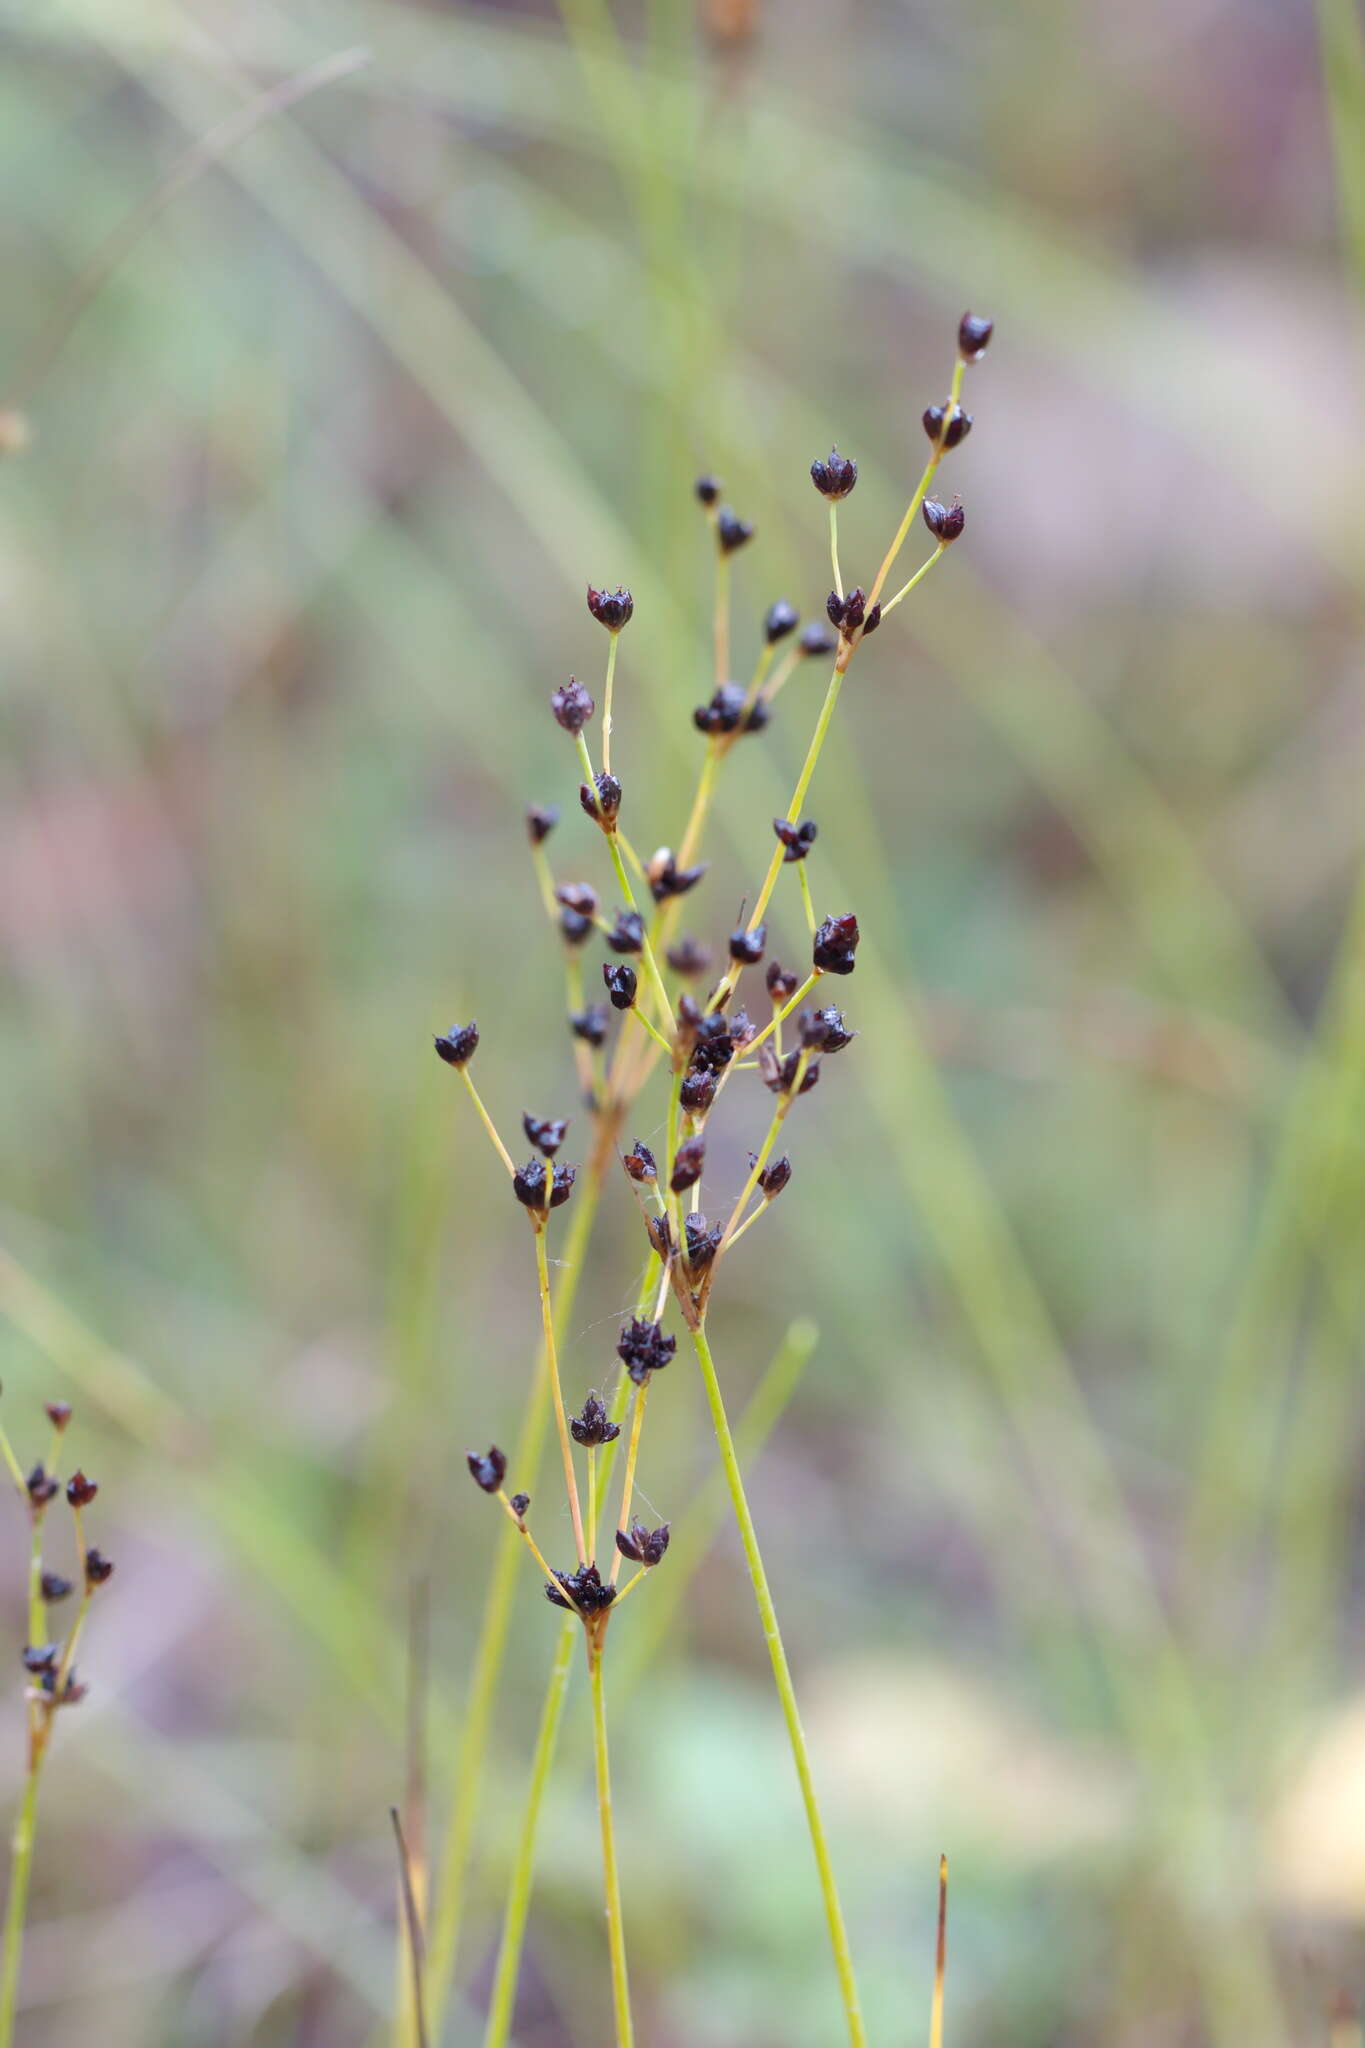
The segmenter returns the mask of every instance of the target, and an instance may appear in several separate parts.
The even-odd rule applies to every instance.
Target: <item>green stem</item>
[[[610,638],[604,689],[603,720],[603,773],[610,772],[610,746],[612,730],[612,710],[614,681],[619,635],[613,632]]]
[[[690,1331],[703,1379],[725,1477],[748,1568],[799,1783],[818,1874],[851,2048],[868,2048],[849,1944],[786,1652],[763,1561],[712,1353],[704,1323]]]
[[[538,1833],[545,1792],[557,1744],[578,1624],[571,1616],[564,1621],[547,1688],[532,1763],[532,1771],[506,1903],[502,1933],[484,2040],[484,2048],[504,2048],[510,2030],[532,1888]]]
[[[504,1527],[491,1574],[469,1684],[444,1841],[444,1856],[427,1950],[428,2006],[433,2041],[442,2039],[442,2021],[453,1983],[473,1845],[495,1703],[505,1657],[523,1546],[519,1533],[509,1525]],[[562,1252],[561,1277],[554,1305],[556,1319],[562,1329],[572,1312],[601,1193],[601,1175],[592,1174],[576,1200]],[[518,1484],[533,1493],[542,1460],[550,1411],[549,1364],[544,1350],[514,1451],[513,1464]]]
[[[633,2034],[613,1818],[602,1669],[602,1646],[590,1640],[588,1652],[591,1682],[597,1791],[602,1842],[604,1893],[610,1959],[617,2048],[633,2048]]]
[[[5,1917],[3,1973],[0,1977],[0,2048],[12,2048],[23,1942],[36,1833],[36,1812],[42,1761],[40,1750],[31,1762],[13,1836],[9,1893]]]

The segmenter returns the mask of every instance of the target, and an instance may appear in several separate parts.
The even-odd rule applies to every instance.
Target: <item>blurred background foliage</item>
[[[819,612],[828,559],[807,465],[835,438],[863,467],[843,524],[845,567],[866,578],[923,462],[920,409],[943,394],[964,303],[998,320],[948,480],[968,504],[968,538],[858,663],[815,789],[817,900],[858,910],[866,937],[847,1007],[862,1036],[801,1115],[794,1187],[724,1292],[715,1339],[740,1408],[797,1315],[821,1335],[753,1480],[827,1801],[876,2040],[916,2038],[927,2003],[937,1852],[954,1856],[949,2030],[957,2043],[1345,2043],[1365,1909],[1360,1358],[1365,902],[1360,896],[1360,327],[1342,247],[1365,249],[1365,98],[1355,0],[1165,0],[1107,9],[677,0],[508,6],[0,0],[1,398],[28,414],[32,444],[0,466],[4,1139],[0,1358],[10,1430],[27,1443],[42,1398],[69,1397],[119,1579],[89,1635],[91,1694],[47,1783],[22,2039],[42,2044],[364,2044],[393,1999],[389,1804],[403,1784],[407,1589],[430,1579],[432,1807],[440,1828],[494,1533],[462,1450],[514,1434],[536,1336],[524,1241],[428,1034],[475,1011],[484,1087],[503,1117],[572,1102],[558,971],[524,854],[523,804],[568,796],[560,869],[597,873],[548,689],[602,660],[584,580],[634,588],[617,698],[619,759],[641,847],[677,836],[700,754],[689,711],[708,692],[709,557],[689,481],[710,466],[760,532],[737,565],[739,666],[773,597]],[[654,2047],[828,2048],[838,2013],[795,1792],[695,1379],[681,1363],[662,1389],[643,1485],[703,1559],[695,1579],[619,1623],[618,1801],[642,2038]],[[608,2012],[580,1687],[548,1809],[516,2034],[526,2048],[598,2048]],[[477,2035],[553,1628],[526,1578],[487,1766],[452,2042]],[[757,874],[816,709],[804,670],[769,733],[728,762],[710,877],[688,914],[718,936]],[[639,1257],[626,1194],[611,1192],[565,1350],[571,1387],[602,1380]],[[241,121],[263,88],[352,49],[367,55],[274,120]],[[750,1098],[708,1171],[727,1189],[765,1113]],[[21,1633],[22,1518],[5,1506],[4,1610]],[[0,1751],[6,1800],[23,1765],[17,1660]]]

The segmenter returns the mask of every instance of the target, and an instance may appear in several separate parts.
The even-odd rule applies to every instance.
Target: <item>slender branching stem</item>
[[[946,1923],[948,1868],[947,1856],[942,1855],[939,1866],[939,1897],[935,1970],[929,2039],[929,2048],[942,2048],[945,1971],[946,1963]]]
[[[545,1557],[525,1521],[516,1511],[504,1490],[499,1489],[496,1497],[515,1527],[534,1560],[547,1585],[559,1585],[581,1618],[583,1611],[574,1597],[557,1579],[555,1571]]]
[[[8,1894],[4,1928],[4,1953],[0,1968],[0,2048],[12,2048],[23,1943],[34,1851],[38,1794],[45,1749],[40,1745],[31,1752],[26,1779],[13,1833]]]
[[[619,640],[619,634],[613,631],[609,636],[609,646],[604,687],[602,730],[602,757],[604,773],[610,773],[610,751],[613,721],[613,692]]]
[[[457,1069],[468,1091],[476,1111],[509,1176],[514,1177],[516,1168],[476,1087],[466,1064]]]
[[[728,679],[730,660],[730,594],[731,590],[730,561],[728,555],[720,551],[717,558],[714,623],[714,648],[715,682],[718,687]]]
[[[601,1639],[588,1636],[588,1654],[592,1700],[596,1778],[602,1845],[604,1892],[617,2048],[632,2048],[634,2043],[612,1805]]]
[[[543,845],[533,842],[531,846],[531,856],[538,889],[547,918],[553,927],[558,927],[559,907],[555,899],[553,874]]]
[[[397,1807],[389,1809],[398,1854],[401,1898],[411,1975],[411,2009],[416,2048],[430,2048],[430,2036],[427,2025],[425,2003],[425,1943],[413,1861]],[[406,2036],[407,2030],[404,2026],[400,2038]]]
[[[803,1048],[798,1057],[790,1088],[780,1096],[769,1127],[740,1196],[729,1218],[716,1256],[718,1261],[728,1247],[770,1156],[792,1104],[799,1094],[809,1063],[810,1054]]]
[[[813,937],[817,927],[817,919],[813,902],[806,862],[802,861],[798,865],[798,881],[808,928]]]
[[[586,1561],[595,1564],[597,1551],[598,1495],[597,1446],[589,1446],[587,1450],[587,1492]]]
[[[883,618],[911,593],[946,551],[945,546],[941,543],[901,588],[883,607]]]
[[[7,1432],[0,1424],[0,1455],[21,1497],[27,1502],[27,1485],[25,1476]]]
[[[617,1527],[623,1533],[628,1530],[649,1381],[647,1376],[636,1388],[622,1490],[622,1498]],[[612,1584],[617,1582],[623,1554],[615,1546],[609,1577]]]
[[[791,997],[775,1014],[773,1018],[744,1048],[746,1055],[752,1054],[767,1038],[780,1031],[780,1026],[804,1001],[821,977],[821,970],[817,969],[812,972]]]
[[[687,866],[694,855],[704,829],[713,794],[717,768],[723,752],[717,737],[713,735],[708,741],[690,814],[676,858],[679,866]],[[661,907],[661,914],[666,915],[667,905]]]
[[[866,2036],[846,1929],[786,1652],[757,1537],[704,1319],[691,1328],[690,1334],[699,1363],[722,1464],[769,1655],[803,1801],[825,1909],[829,1935],[839,1981],[850,2048],[866,2048]]]
[[[586,1563],[582,1518],[570,1437],[561,1384],[549,1280],[545,1227],[542,1223],[535,1231],[537,1270],[545,1348],[552,1399],[565,1476],[566,1492],[569,1504],[578,1562]],[[546,1162],[547,1184],[550,1176],[550,1162]]]
[[[841,599],[845,595],[839,558],[837,501],[831,498],[829,504],[830,544],[831,561],[835,591]]]
[[[944,410],[944,416],[939,436],[895,536],[884,558],[867,600],[868,610],[876,603],[905,541],[942,458],[947,430],[959,406],[965,364],[960,355],[954,366],[950,396]]]
[[[531,1776],[517,1840],[518,1844],[504,1911],[503,1927],[482,2048],[505,2048],[511,2027],[522,1950],[532,1890],[539,1825],[560,1728],[578,1627],[574,1617],[566,1617],[559,1638],[543,1705],[532,1762]]]

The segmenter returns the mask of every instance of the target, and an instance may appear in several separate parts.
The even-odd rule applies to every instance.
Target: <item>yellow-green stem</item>
[[[810,886],[806,862],[802,861],[798,865],[798,880],[809,931],[813,935],[817,927],[817,921]]]
[[[954,368],[950,396],[946,406],[940,435],[910,502],[901,524],[883,561],[867,600],[867,610],[871,610],[878,598],[928,490],[943,454],[943,437],[958,407],[965,364],[959,356]]]
[[[591,1682],[597,1791],[602,1843],[604,1892],[617,2048],[633,2048],[633,2033],[612,1808],[605,1702],[602,1673],[602,1647],[590,1639],[588,1652]]]
[[[589,1446],[587,1453],[587,1495],[586,1556],[589,1563],[596,1563],[598,1510],[597,1455],[596,1446]]]
[[[547,1688],[534,1752],[530,1779],[504,1913],[503,1927],[484,2038],[484,2048],[504,2048],[510,2030],[533,1881],[535,1853],[544,1798],[558,1738],[574,1647],[580,1624],[573,1616],[565,1618]]]
[[[623,1482],[621,1507],[617,1527],[623,1532],[628,1530],[641,1433],[649,1384],[647,1375],[636,1387],[630,1436]],[[618,1578],[623,1553],[613,1544],[614,1553],[610,1573],[610,1582],[614,1584]]]
[[[604,773],[610,773],[610,748],[613,720],[612,713],[614,680],[619,638],[619,634],[612,632],[609,637],[609,648],[604,688],[602,757]]]
[[[467,1066],[461,1066],[458,1070],[464,1082],[477,1113],[509,1176],[515,1176],[516,1168],[470,1075]]]
[[[839,556],[838,539],[837,501],[830,499],[829,505],[830,541],[831,561],[835,591],[842,599],[844,592]]]
[[[23,1942],[36,1834],[36,1812],[43,1753],[40,1747],[31,1758],[27,1778],[14,1829],[4,1933],[4,1953],[0,1971],[0,2048],[12,2048]]]
[[[730,560],[725,553],[719,551],[717,559],[714,630],[715,682],[718,687],[728,679],[730,630]]]
[[[703,1322],[690,1332],[701,1371],[724,1473],[750,1577],[797,1774],[816,1863],[851,2048],[868,2048],[849,1945],[788,1661],[747,1497],[707,1332]]]
[[[570,1437],[559,1371],[549,1279],[545,1227],[535,1229],[537,1270],[545,1348],[548,1364],[550,1385],[578,1562],[586,1562],[582,1518]],[[547,1182],[551,1165],[547,1160]]]

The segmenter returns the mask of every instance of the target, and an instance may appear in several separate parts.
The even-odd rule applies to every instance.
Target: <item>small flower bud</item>
[[[965,312],[961,319],[958,332],[958,348],[963,361],[970,364],[979,361],[986,349],[992,336],[994,323],[992,318]]]
[[[537,846],[543,844],[559,820],[560,811],[558,806],[530,806],[525,814],[528,833],[531,843]]]
[[[638,986],[638,980],[635,970],[625,962],[615,965],[610,962],[603,962],[602,971],[610,1002],[614,1008],[624,1011],[631,1009],[635,1004]]]
[[[54,1671],[59,1661],[60,1646],[53,1644],[25,1645],[21,1654],[23,1666],[31,1674],[38,1675]]]
[[[529,1111],[523,1111],[522,1122],[524,1132],[529,1142],[547,1157],[553,1156],[563,1142],[568,1126],[569,1119],[537,1118]]]
[[[580,784],[580,802],[585,813],[601,825],[604,831],[612,831],[621,806],[622,788],[618,778],[602,771],[595,776],[593,785]]]
[[[587,607],[592,617],[605,628],[614,634],[623,629],[633,615],[633,597],[627,589],[620,589],[610,592],[587,585]]]
[[[45,1412],[55,1431],[60,1434],[64,1433],[71,1419],[72,1411],[70,1404],[58,1401],[45,1404]]]
[[[58,1602],[70,1596],[74,1588],[72,1581],[53,1572],[44,1571],[41,1576],[41,1593],[44,1601],[50,1603]]]
[[[764,619],[764,633],[767,644],[774,645],[794,632],[799,622],[799,613],[788,600],[778,600],[769,607]]]
[[[622,910],[617,916],[614,925],[605,935],[607,945],[618,954],[640,954],[643,950],[645,935],[643,918],[638,911]]]
[[[715,1072],[708,1069],[692,1069],[685,1074],[680,1085],[680,1104],[684,1110],[693,1115],[703,1115],[711,1106],[714,1101],[718,1086],[718,1077]]]
[[[572,735],[577,735],[594,714],[595,701],[583,685],[571,677],[567,683],[558,687],[552,694],[550,701],[554,716],[563,729]]]
[[[480,1454],[471,1452],[466,1454],[468,1468],[477,1485],[486,1493],[495,1494],[502,1485],[507,1466],[506,1456],[497,1446],[490,1446],[486,1453]]]
[[[730,1016],[729,1027],[732,1045],[736,1049],[742,1049],[756,1034],[757,1028],[751,1021],[745,1008],[741,1007]]]
[[[569,1020],[572,1035],[596,1049],[605,1043],[608,1029],[608,1017],[604,1006],[592,1005],[570,1013]]]
[[[716,525],[717,538],[722,553],[729,555],[745,545],[753,536],[755,529],[752,523],[741,518],[729,506],[723,506],[717,514]]]
[[[666,953],[667,964],[674,972],[689,978],[700,977],[710,965],[712,956],[710,950],[690,935],[684,934]]]
[[[68,1481],[66,1489],[67,1500],[73,1508],[80,1509],[89,1505],[95,1498],[99,1490],[97,1483],[87,1478],[83,1471],[79,1470]]]
[[[691,1211],[684,1217],[687,1263],[693,1271],[703,1270],[711,1264],[720,1246],[723,1234],[723,1226],[710,1227],[705,1212]]]
[[[607,1407],[594,1390],[586,1397],[580,1414],[569,1419],[570,1434],[578,1444],[588,1447],[595,1447],[614,1441],[620,1434],[620,1426],[609,1419]]]
[[[646,1218],[646,1230],[651,1244],[661,1259],[666,1263],[670,1260],[673,1254],[673,1237],[668,1217],[665,1214]]]
[[[949,451],[959,445],[970,432],[973,424],[972,416],[958,407],[954,408],[952,418],[944,432],[944,423],[950,401],[928,407],[921,416],[924,429],[932,444]]]
[[[783,818],[773,818],[773,828],[777,837],[784,847],[784,863],[796,863],[805,859],[817,836],[817,826],[813,820],[807,820],[796,826]]]
[[[637,1137],[630,1152],[624,1155],[623,1163],[628,1174],[636,1183],[651,1184],[657,1182],[657,1166],[654,1153]]]
[[[519,1521],[523,1521],[531,1503],[531,1496],[525,1492],[518,1492],[510,1497],[510,1505]]]
[[[864,637],[876,631],[881,619],[881,607],[879,603],[867,608],[866,596],[861,587],[856,587],[843,597],[836,591],[830,591],[826,604],[826,610],[831,621],[845,638],[851,638],[860,628]]]
[[[813,964],[822,971],[842,975],[852,974],[855,965],[854,956],[860,937],[856,916],[850,913],[838,917],[825,919],[814,934]]]
[[[558,1607],[577,1610],[584,1614],[599,1612],[610,1606],[617,1596],[617,1586],[601,1580],[597,1567],[589,1564],[581,1566],[571,1572],[555,1572],[555,1583],[546,1583],[545,1590],[547,1599]]]
[[[443,1061],[456,1067],[462,1067],[468,1063],[479,1043],[478,1025],[472,1021],[464,1026],[454,1027],[448,1032],[435,1038],[434,1043],[439,1056]]]
[[[618,1528],[615,1538],[617,1550],[628,1560],[652,1568],[660,1562],[667,1550],[670,1538],[670,1525],[665,1524],[651,1531],[639,1522],[633,1522],[628,1531]]]
[[[700,1180],[704,1166],[705,1144],[701,1136],[691,1136],[678,1145],[669,1186],[675,1194],[685,1192]]]
[[[694,492],[697,500],[708,509],[716,505],[721,495],[722,485],[720,479],[709,473],[701,476],[695,481]]]
[[[87,1550],[85,1558],[85,1573],[87,1587],[92,1588],[107,1582],[115,1570],[113,1562],[106,1558],[98,1549],[92,1547]]]
[[[771,1202],[787,1185],[791,1178],[792,1170],[790,1158],[785,1154],[770,1162],[758,1177],[757,1185],[767,1201]]]
[[[711,735],[732,733],[738,730],[743,717],[746,692],[737,682],[728,682],[719,686],[708,704],[695,708],[692,721],[698,730]]]
[[[79,1682],[73,1665],[69,1672],[62,1691],[60,1704],[67,1706],[74,1706],[79,1704],[88,1696],[89,1688],[87,1684]]]
[[[826,626],[817,621],[808,625],[801,633],[799,644],[803,657],[827,656],[836,650],[837,642]]]
[[[696,1042],[691,1053],[691,1064],[693,1068],[717,1073],[730,1063],[734,1050],[735,1040],[731,1023],[723,1011],[717,1010],[709,1013],[699,1020],[696,1029]]]
[[[667,1366],[676,1353],[676,1337],[664,1331],[660,1323],[633,1316],[621,1328],[616,1349],[632,1380],[637,1384],[643,1383],[651,1373]]]
[[[566,908],[590,919],[596,914],[598,907],[598,896],[596,890],[588,883],[569,883],[558,886],[554,891],[555,899]]]
[[[563,908],[559,916],[559,930],[566,945],[576,947],[584,943],[594,928],[593,919],[569,908]]]
[[[536,1211],[543,1211],[545,1207],[546,1183],[546,1165],[539,1159],[532,1159],[514,1173],[512,1184],[514,1193],[523,1206]],[[553,1209],[563,1205],[570,1197],[576,1177],[577,1167],[556,1164],[553,1169],[550,1187],[549,1207]]]
[[[683,869],[678,869],[672,849],[660,848],[653,856],[645,870],[653,899],[657,902],[686,893],[701,880],[706,871],[707,862]]]
[[[794,995],[799,984],[799,978],[796,973],[782,968],[775,959],[770,963],[765,978],[768,991],[775,1008],[780,1008]]]
[[[37,1462],[26,1477],[26,1487],[31,1503],[35,1510],[41,1510],[53,1499],[59,1490],[59,1482],[48,1474],[42,1462]]]
[[[836,448],[832,448],[828,460],[817,460],[811,464],[810,474],[818,492],[829,499],[842,499],[851,492],[857,482],[858,468],[855,460],[840,456]]]
[[[936,499],[927,499],[922,506],[922,515],[927,528],[942,546],[948,546],[960,536],[965,526],[965,514],[960,504],[956,502],[949,508]]]
[[[762,923],[750,929],[742,928],[730,933],[728,944],[729,956],[732,962],[741,965],[757,964],[762,958],[766,942],[766,924]]]

